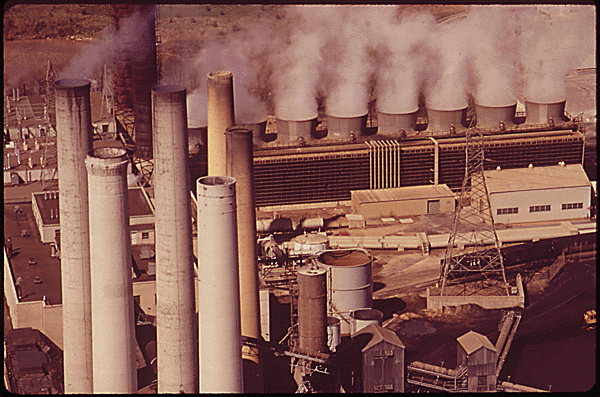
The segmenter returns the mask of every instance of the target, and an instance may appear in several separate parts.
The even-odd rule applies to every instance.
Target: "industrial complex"
[[[583,361],[595,350],[595,293],[596,223],[595,117],[566,112],[572,98],[564,92],[552,96],[533,86],[546,80],[524,74],[524,96],[489,78],[476,67],[501,70],[504,58],[493,67],[476,56],[454,57],[461,49],[443,41],[447,34],[506,17],[482,7],[437,14],[423,9],[411,14],[392,7],[341,7],[339,32],[326,39],[319,36],[319,19],[299,5],[274,9],[257,5],[259,16],[298,25],[260,66],[271,71],[254,86],[245,80],[253,72],[225,62],[203,67],[202,82],[190,85],[169,75],[163,31],[168,6],[139,4],[105,6],[110,12],[110,50],[89,75],[70,67],[57,74],[48,60],[45,94],[4,84],[4,376],[6,389],[15,394],[207,393],[534,392],[588,390],[595,382],[595,363],[581,371],[580,389],[557,378],[553,387],[524,364],[528,340],[538,333],[545,344],[559,338],[560,331],[587,350],[571,359]],[[535,22],[577,23],[578,11],[533,7]],[[375,17],[387,21],[378,41],[411,36],[406,46],[384,48],[367,40]],[[254,118],[238,110],[248,99],[237,91],[251,87],[263,95]],[[193,5],[217,21],[236,6]],[[527,38],[526,20],[516,20],[519,41]],[[440,69],[418,78],[417,69],[432,69],[435,63]],[[204,108],[192,101],[201,86]],[[579,73],[595,75],[595,67],[574,69]],[[323,13],[331,22],[336,6]],[[351,74],[340,65],[358,65]],[[246,56],[255,62],[259,52]],[[198,112],[207,122],[198,124]],[[363,69],[371,61],[377,68]]]

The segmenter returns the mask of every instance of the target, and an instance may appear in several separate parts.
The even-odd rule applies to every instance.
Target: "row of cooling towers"
[[[242,336],[260,339],[257,257],[252,167],[252,130],[233,126],[222,132],[222,157],[211,159],[222,171],[221,175],[202,177],[197,181],[198,281],[196,294],[192,231],[186,99],[186,90],[179,86],[157,85],[152,90],[152,115],[155,207],[158,393],[237,392],[262,391],[262,373],[260,351],[241,345]],[[126,170],[129,161],[125,150],[120,148],[93,149],[90,107],[90,81],[78,79],[63,79],[56,82],[57,141],[61,221],[61,261],[65,392],[70,393],[137,393],[137,380],[130,241]],[[221,119],[212,124],[223,125]]]

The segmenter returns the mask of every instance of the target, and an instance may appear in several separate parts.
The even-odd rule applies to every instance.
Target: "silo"
[[[467,111],[467,107],[459,109],[441,110],[440,109],[426,108],[428,120],[427,132],[430,132],[434,135],[441,135],[450,133],[452,130],[457,131],[465,130]]]
[[[85,161],[88,173],[89,201],[89,225],[91,276],[92,339],[93,347],[93,393],[123,393],[132,394],[137,392],[137,371],[135,355],[135,322],[134,317],[131,254],[131,240],[129,228],[129,214],[127,192],[127,172],[128,160],[125,149],[105,147],[92,150]]]
[[[335,140],[353,141],[366,134],[366,123],[368,112],[363,115],[359,115],[354,117],[339,117],[328,114],[326,114],[327,120],[327,138]]]
[[[327,269],[314,263],[313,264],[301,267],[297,272],[299,293],[298,308],[298,327],[299,347],[311,353],[321,352],[325,352],[327,348],[327,298],[326,281]]]
[[[261,338],[260,322],[258,266],[257,257],[256,220],[254,192],[253,149],[253,139],[252,130],[246,126],[232,126],[226,130],[226,174],[236,179],[237,235],[239,261],[241,328],[242,335],[257,339]],[[261,359],[259,350],[243,346],[245,392],[262,392],[262,380]]]
[[[92,130],[90,106],[90,82],[82,79],[64,79],[55,81],[56,95],[56,117],[58,170],[60,221],[62,300],[63,325],[64,369],[65,393],[93,393],[92,355],[92,337],[90,265],[87,173],[85,167],[85,157],[92,148]]]
[[[277,118],[276,120],[277,130],[277,138],[276,143],[279,145],[301,145],[311,140],[313,135],[315,134],[318,123],[317,117],[306,120],[285,120]]]
[[[200,381],[200,393],[243,393],[243,373],[242,369],[239,280],[238,269],[238,251],[236,211],[236,183],[234,178],[227,176],[206,176],[197,180],[198,230],[198,294]]]
[[[352,321],[351,324],[351,335],[359,331],[364,328],[370,324],[376,324],[381,325],[381,321],[383,317],[383,313],[377,309],[360,309],[354,310],[351,314]]]
[[[188,144],[185,88],[171,85],[158,85],[153,88],[152,98],[154,135],[153,139],[154,163],[156,277],[158,366],[158,393],[196,393],[198,389],[198,364],[193,254],[192,243],[190,180],[188,162]]]
[[[219,71],[209,73],[207,77],[207,107],[208,115],[207,121],[208,175],[226,175],[226,168],[225,164],[226,154],[226,140],[225,135],[226,129],[232,126],[235,122],[233,78],[233,74],[229,71]]]
[[[558,102],[550,103],[541,103],[530,101],[525,101],[526,123],[548,123],[552,120],[554,122],[561,122],[565,121],[564,111],[565,109],[566,100]]]
[[[499,129],[501,122],[506,127],[511,127],[515,125],[515,116],[517,104],[516,102],[505,106],[488,106],[477,103],[475,104],[477,120],[477,126],[481,128],[488,128]]]
[[[377,110],[377,119],[378,127],[377,134],[392,138],[400,138],[404,136],[412,136],[416,131],[416,115],[418,108],[415,111],[407,113],[397,114],[385,113]]]
[[[355,309],[372,308],[372,257],[365,249],[355,249],[341,250],[327,250],[318,255],[318,263],[328,268],[328,313],[341,320],[340,330],[342,336],[350,335],[352,319],[350,315]]]

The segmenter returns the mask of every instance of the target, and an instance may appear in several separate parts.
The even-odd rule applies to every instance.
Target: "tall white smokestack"
[[[259,288],[257,254],[255,200],[254,196],[253,139],[251,126],[231,126],[226,133],[226,165],[227,175],[233,177],[236,181],[236,191],[239,267],[240,287],[241,334],[256,339],[261,339],[259,299]],[[244,378],[245,392],[262,392],[262,380],[261,359],[259,350],[244,346]]]
[[[93,393],[126,393],[131,394],[137,392],[137,369],[135,355],[135,330],[133,302],[133,291],[131,271],[131,240],[129,228],[129,214],[127,190],[127,172],[128,158],[124,149],[116,148],[101,148],[91,151],[86,160],[86,166],[88,171],[90,244],[91,272],[92,341],[93,345]]]
[[[56,96],[57,150],[58,161],[60,222],[62,299],[64,364],[64,379],[65,393],[77,393],[88,394],[93,392],[91,295],[87,175],[85,167],[85,156],[92,148],[92,130],[90,106],[90,82],[82,79],[62,79],[55,82]]]
[[[158,393],[198,393],[198,362],[192,238],[190,192],[190,174],[188,164],[188,139],[185,88],[171,85],[154,86],[152,96],[153,118],[152,123],[154,131],[153,140],[155,204],[157,327],[158,369]]]
[[[216,71],[208,74],[207,87],[207,108],[208,114],[207,127],[208,175],[226,175],[225,158],[225,150],[226,145],[225,140],[225,135],[226,129],[232,126],[235,122],[233,79],[233,74],[228,71]]]
[[[199,272],[198,283],[199,321],[200,393],[243,393],[243,379],[241,343],[240,306],[238,263],[238,246],[236,212],[236,194],[235,179],[227,176],[207,176],[197,180],[198,228],[198,244]]]

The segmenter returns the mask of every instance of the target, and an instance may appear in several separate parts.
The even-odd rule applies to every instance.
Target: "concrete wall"
[[[427,309],[441,309],[448,306],[456,306],[470,304],[476,304],[485,309],[495,309],[516,307],[520,307],[524,308],[525,296],[521,276],[517,275],[517,285],[518,291],[517,295],[511,296],[480,296],[476,295],[470,296],[431,296],[429,287],[427,290]]]
[[[490,194],[490,202],[495,223],[504,223],[502,224],[525,222],[558,220],[577,219],[588,218],[591,198],[590,187],[575,187],[570,188],[535,190],[526,190],[522,191]],[[551,211],[536,212],[530,213],[529,206],[551,205]],[[514,208],[518,208],[518,214],[513,214],[497,215],[498,208]],[[582,209],[576,209],[562,210],[562,203],[579,203],[583,203]]]

